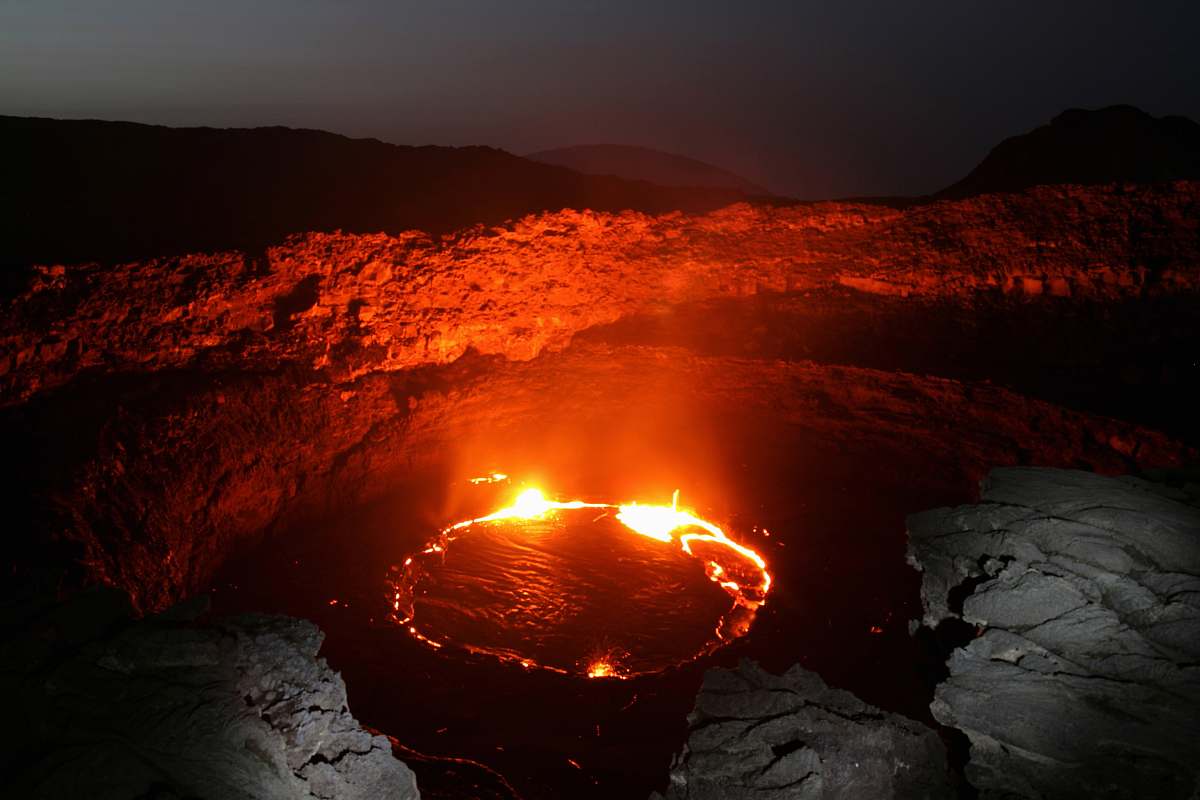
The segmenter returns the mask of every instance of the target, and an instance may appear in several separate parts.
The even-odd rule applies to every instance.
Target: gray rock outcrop
[[[247,615],[198,623],[182,608],[136,622],[129,620],[127,600],[113,592],[89,592],[27,620],[18,634],[4,641],[0,659],[10,693],[8,720],[0,739],[5,761],[0,795],[33,798],[203,798],[273,800],[419,799],[413,772],[393,756],[388,738],[366,732],[349,713],[343,679],[316,656],[324,636],[311,622],[280,616]]]
[[[912,720],[871,707],[847,692],[828,687],[818,675],[795,665],[782,676],[771,675],[752,662],[743,661],[737,669],[712,669],[707,672],[693,712],[689,716],[689,734],[686,745],[672,766],[666,800],[796,800],[842,798],[953,798],[943,743],[934,731]]]
[[[986,797],[1071,798],[1117,797],[1195,798],[1200,794],[1200,530],[1197,485],[1179,489],[1130,477],[1113,478],[1075,471],[1017,468],[994,470],[984,482],[980,505],[930,511],[909,517],[909,561],[921,571],[925,626],[958,619],[974,627],[973,639],[951,653],[948,679],[938,686],[931,709],[939,722],[964,731],[972,744],[965,776]]]

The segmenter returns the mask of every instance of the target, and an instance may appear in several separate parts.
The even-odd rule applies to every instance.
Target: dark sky
[[[897,2],[710,2],[466,1],[204,0],[0,0],[0,114],[120,119],[176,125],[312,127],[403,144],[490,144],[518,153],[574,144],[611,142],[649,146],[711,161],[778,191],[805,198],[927,192],[964,175],[1000,139],[1042,124],[1064,108],[1131,103],[1157,115],[1175,113],[1200,119],[1200,2]]]

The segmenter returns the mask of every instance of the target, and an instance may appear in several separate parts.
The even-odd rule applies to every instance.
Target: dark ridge
[[[712,187],[734,189],[750,195],[769,196],[771,192],[739,175],[705,162],[674,154],[637,146],[612,144],[595,144],[574,146],[541,151],[525,156],[530,160],[564,167],[589,175],[608,175],[630,180],[641,180],[664,186],[691,187]]]
[[[76,121],[0,116],[0,147],[9,157],[0,191],[0,272],[33,263],[128,260],[231,249],[259,250],[296,232],[343,230],[357,234],[420,229],[436,235],[479,223],[494,224],[540,210],[579,209],[704,212],[747,198],[743,192],[728,188],[688,189],[581,174],[567,169],[533,162],[490,147],[402,147],[371,139],[353,139],[320,131],[278,127],[247,129],[178,128],[89,120]]]
[[[1025,134],[1006,139],[993,149],[983,161],[963,179],[938,193],[937,198],[958,198],[993,192],[1009,192],[1046,184],[1096,184],[1120,182],[1146,183],[1200,178],[1200,124],[1181,116],[1154,117],[1132,106],[1120,105],[1096,110],[1070,109],[1060,114],[1049,123]]]

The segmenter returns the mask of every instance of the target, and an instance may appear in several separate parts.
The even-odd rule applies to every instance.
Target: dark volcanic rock
[[[84,593],[62,606],[51,606],[4,641],[1,664],[9,691],[9,714],[1,740],[4,796],[48,798],[250,798],[343,800],[347,798],[414,800],[419,797],[412,771],[393,757],[389,739],[364,731],[349,713],[343,679],[316,656],[324,636],[312,623],[287,617],[249,615],[202,624],[185,619],[197,612],[180,608],[134,623],[127,618],[128,603],[113,591]]]
[[[982,505],[926,512],[909,518],[909,560],[922,571],[926,626],[958,618],[975,627],[974,639],[951,655],[949,678],[938,687],[932,709],[938,721],[965,731],[972,745],[966,776],[987,797],[1196,797],[1200,771],[1200,496],[1194,483],[1180,490],[1130,477],[1112,478],[1081,472],[1023,468],[994,470],[983,484]]]
[[[782,676],[774,676],[745,660],[736,670],[714,669],[707,672],[692,715],[687,743],[672,767],[666,800],[736,800],[743,798],[800,800],[804,798],[947,798],[953,796],[943,745],[934,731],[912,720],[868,706],[849,693],[828,687],[819,676],[796,665]]]

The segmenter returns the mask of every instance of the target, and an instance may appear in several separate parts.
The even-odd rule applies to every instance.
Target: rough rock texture
[[[941,723],[963,730],[972,742],[966,777],[987,797],[1121,797],[1192,798],[1200,788],[1200,507],[1200,487],[1193,483],[1179,490],[1131,477],[1110,478],[1082,472],[1025,468],[994,470],[983,484],[982,505],[925,512],[909,518],[909,561],[923,572],[924,625],[960,618],[976,628],[974,639],[951,654],[949,678],[937,688],[932,710]]]
[[[867,204],[827,203],[771,209],[738,204],[706,215],[563,212],[530,216],[505,226],[472,229],[438,240],[417,231],[396,236],[323,234],[300,235],[259,255],[231,252],[109,265],[47,265],[35,269],[24,289],[0,305],[0,405],[16,402],[88,370],[135,372],[183,368],[269,370],[294,365],[344,381],[374,371],[392,371],[453,361],[469,349],[519,360],[562,347],[581,329],[686,301],[842,287],[878,294],[946,298],[967,303],[1006,293],[1024,296],[1052,295],[1104,300],[1192,292],[1200,288],[1200,183],[1181,183],[1143,187],[1054,187],[897,209]]]
[[[78,459],[9,483],[14,505],[45,497],[34,525],[54,533],[67,558],[83,564],[89,578],[127,589],[140,609],[160,609],[201,586],[231,546],[287,515],[326,514],[378,497],[420,469],[459,462],[470,471],[491,463],[514,468],[524,456],[532,466],[560,463],[564,452],[595,461],[612,442],[625,443],[620,460],[643,463],[662,452],[679,454],[681,468],[693,469],[680,443],[698,439],[715,447],[737,447],[759,429],[768,435],[760,450],[788,452],[818,447],[859,454],[863,461],[889,470],[919,454],[925,471],[950,486],[970,487],[992,464],[1077,464],[1108,472],[1179,463],[1190,451],[1160,434],[1118,421],[1070,411],[992,386],[858,368],[697,356],[667,348],[580,346],[526,363],[481,363],[476,373],[442,377],[446,383],[376,373],[342,385],[303,383],[293,374],[231,376],[211,385],[177,387],[164,377],[122,397],[114,410],[90,394],[98,419],[80,430],[60,422],[78,412],[52,404],[10,426],[49,432],[24,444],[14,435],[8,443],[12,453],[33,463],[41,454],[80,451]]]
[[[907,718],[875,709],[847,692],[828,687],[817,674],[795,666],[782,676],[773,675],[745,660],[736,670],[712,669],[707,672],[693,712],[689,716],[689,733],[685,747],[672,766],[666,800],[801,800],[821,798],[953,798],[944,746],[934,731]]]
[[[5,796],[47,798],[195,798],[273,800],[375,798],[417,799],[419,795],[412,772],[393,756],[389,739],[364,731],[349,713],[343,680],[316,656],[324,635],[311,623],[293,618],[250,615],[200,624],[186,619],[201,610],[196,604],[132,623],[127,600],[108,590],[83,594],[64,605],[52,605],[7,632],[0,661],[9,695],[6,724],[0,739],[4,770],[0,785]]]

